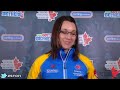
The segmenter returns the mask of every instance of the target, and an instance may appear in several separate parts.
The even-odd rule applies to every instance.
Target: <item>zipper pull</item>
[[[64,69],[66,69],[66,63],[64,63]]]

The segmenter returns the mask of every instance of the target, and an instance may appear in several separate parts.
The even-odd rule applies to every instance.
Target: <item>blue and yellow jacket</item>
[[[43,78],[41,79],[79,79],[77,78],[82,77],[82,79],[97,79],[94,66],[93,65],[89,58],[88,58],[85,56],[81,54],[78,55],[79,59],[80,60],[74,61],[73,58],[73,53],[76,51],[74,50],[76,49],[72,48],[68,51],[67,55],[62,48],[61,50],[60,48],[59,54],[58,52],[58,56],[57,58],[53,60],[51,55],[49,54],[51,53],[45,54],[44,54],[38,57],[34,62],[31,67],[30,71],[29,71],[27,79],[37,79],[41,77]]]

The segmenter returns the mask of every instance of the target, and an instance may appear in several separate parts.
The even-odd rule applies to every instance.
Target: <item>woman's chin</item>
[[[68,50],[72,47],[62,47],[66,50]]]

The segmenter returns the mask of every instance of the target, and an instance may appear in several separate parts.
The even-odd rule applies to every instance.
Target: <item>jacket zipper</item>
[[[67,74],[66,61],[68,56],[71,49],[70,49],[67,54],[64,60],[62,57],[61,52],[60,53],[61,58],[63,62],[63,79],[67,79]]]

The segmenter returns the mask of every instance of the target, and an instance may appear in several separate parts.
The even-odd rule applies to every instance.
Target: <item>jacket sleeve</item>
[[[28,74],[27,80],[28,79],[37,79],[40,72],[40,67],[39,60],[37,58],[34,63],[32,65]]]
[[[91,62],[91,66],[89,67],[88,68],[88,79],[98,79],[98,77],[95,69],[92,63]]]
[[[48,54],[44,54],[40,56],[34,61],[34,62],[31,67],[28,73],[27,79],[40,79],[40,77],[37,77],[40,75],[41,77],[40,73],[41,75],[41,67],[43,63],[49,56]]]
[[[86,66],[88,70],[88,79],[98,79],[98,77],[95,69],[93,64],[88,57],[85,56],[81,54],[79,55],[80,61],[81,59]]]

